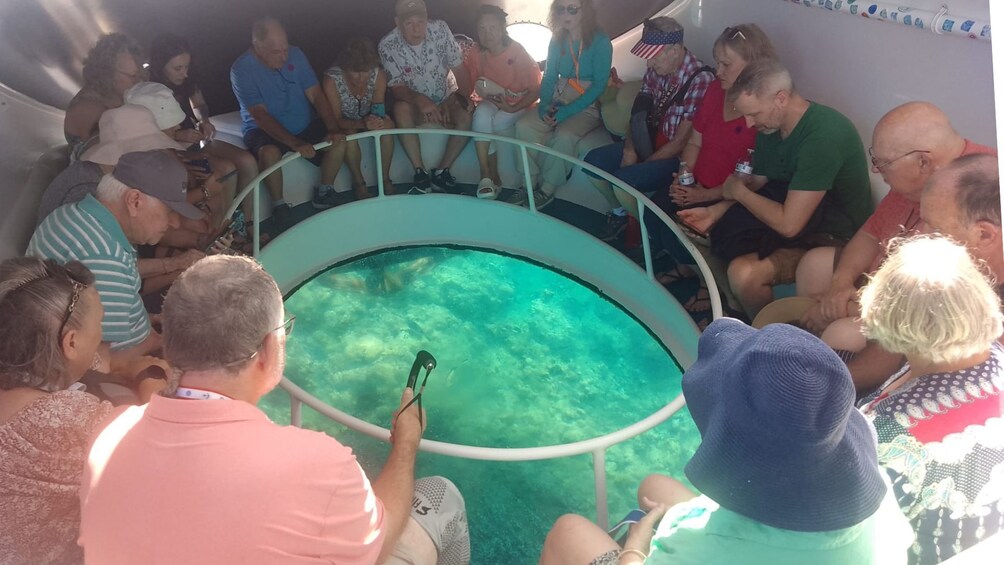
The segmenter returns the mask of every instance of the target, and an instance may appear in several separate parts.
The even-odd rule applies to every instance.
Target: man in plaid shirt
[[[643,193],[652,193],[670,184],[679,164],[679,156],[687,143],[692,131],[692,121],[706,90],[714,78],[714,72],[689,51],[683,44],[684,29],[674,18],[660,17],[645,22],[641,40],[631,49],[632,53],[647,60],[648,69],[632,109],[632,123],[624,141],[593,149],[585,158],[586,162],[608,172]],[[629,210],[635,210],[634,198],[622,191],[613,191],[609,183],[594,177],[593,182],[610,204],[606,228],[600,237],[605,240],[612,240],[621,233],[626,225]]]

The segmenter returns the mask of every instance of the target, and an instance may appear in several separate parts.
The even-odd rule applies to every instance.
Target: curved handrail
[[[640,421],[610,433],[585,440],[564,444],[525,448],[497,448],[465,445],[422,439],[420,445],[421,450],[441,455],[471,459],[495,461],[531,461],[587,454],[622,442],[641,434],[662,423],[685,405],[684,396],[680,394],[667,404]],[[387,429],[352,416],[332,407],[284,377],[279,386],[291,395],[324,416],[363,434],[384,441],[389,441],[391,432]]]
[[[528,163],[527,148],[563,159],[581,167],[631,195],[638,204],[637,217],[641,233],[647,233],[643,208],[652,212],[668,227],[691,255],[706,283],[714,320],[723,316],[721,296],[710,268],[703,256],[675,221],[643,194],[607,172],[578,159],[545,146],[495,134],[444,129],[403,128],[387,130],[375,130],[346,135],[347,141],[374,138],[376,170],[382,170],[382,152],[379,147],[382,136],[407,134],[462,136],[511,144],[519,147],[524,173],[524,186],[532,186]],[[262,171],[241,190],[228,209],[224,217],[231,217],[244,199],[253,191],[253,256],[257,258],[260,253],[260,206],[258,194],[260,181],[288,163],[300,157],[297,152],[290,152],[274,164]],[[649,238],[641,237],[646,271],[650,280],[655,281],[656,275],[653,268]],[[378,198],[386,198],[383,175],[377,175]],[[529,213],[538,213],[532,190],[528,190]],[[327,140],[314,145],[316,151],[332,145]]]

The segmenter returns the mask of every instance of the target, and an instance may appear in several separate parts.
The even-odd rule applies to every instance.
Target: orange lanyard
[[[573,52],[572,47],[572,42],[569,37],[569,53],[572,57],[575,76],[576,81],[578,81],[580,76],[579,69],[579,59],[581,58],[582,48],[582,43],[581,39],[580,42],[577,55]]]

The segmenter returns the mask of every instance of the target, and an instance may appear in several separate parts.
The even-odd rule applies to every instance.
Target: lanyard
[[[176,397],[174,398],[196,400],[231,400],[230,397],[210,391],[196,388],[182,387],[178,387],[174,395]]]
[[[581,58],[582,48],[583,41],[581,39],[579,43],[578,53],[577,55],[573,52],[572,47],[572,41],[569,37],[569,53],[572,58],[576,81],[578,81],[580,77],[579,66],[579,59]]]

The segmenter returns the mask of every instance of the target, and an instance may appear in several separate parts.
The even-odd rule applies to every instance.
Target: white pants
[[[487,100],[483,100],[477,106],[473,114],[471,130],[474,132],[487,133],[494,133],[506,130],[513,127],[524,113],[526,109],[513,113],[506,112],[500,109],[493,103]],[[488,152],[490,154],[496,153],[496,145],[494,141],[490,141]],[[475,138],[475,141],[487,141],[487,140]]]

